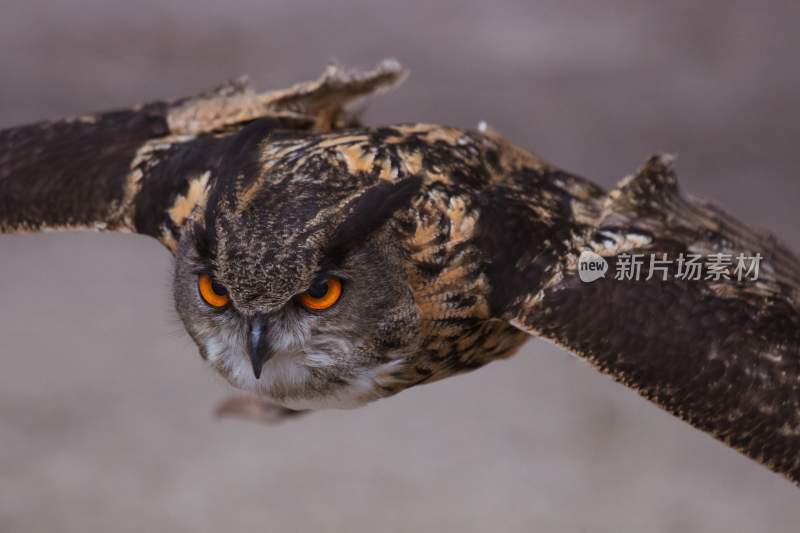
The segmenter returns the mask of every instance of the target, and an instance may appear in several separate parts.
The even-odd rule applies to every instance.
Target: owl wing
[[[124,110],[0,130],[0,233],[29,232],[66,229],[89,229],[138,232],[155,237],[172,249],[178,230],[198,203],[203,202],[210,183],[215,178],[210,170],[224,157],[241,148],[242,140],[232,138],[247,127],[262,133],[267,129],[325,131],[352,124],[356,119],[344,111],[345,105],[356,99],[388,89],[403,79],[405,72],[396,62],[384,61],[374,70],[362,73],[346,72],[330,66],[317,81],[298,84],[285,90],[257,94],[243,81],[233,82],[208,93],[170,103],[159,102]]]
[[[672,413],[794,481],[800,483],[800,260],[770,235],[750,229],[713,206],[682,196],[667,157],[656,157],[574,221],[571,250],[539,270],[547,273],[533,292],[507,286],[504,290],[515,292],[503,316],[516,327],[564,347]],[[731,256],[732,266],[724,262],[726,275],[693,281],[679,275],[676,263],[682,253],[685,260],[696,254],[709,259],[702,277],[706,278],[715,260]],[[580,281],[580,253],[590,251],[604,258],[609,267],[605,277],[589,282]],[[666,282],[661,271],[648,280],[651,253],[661,259],[675,260]],[[762,256],[756,281],[753,272],[738,282],[737,255],[743,254],[748,269]],[[628,279],[635,254],[642,254],[641,278]],[[543,260],[541,254],[515,266],[518,271]]]

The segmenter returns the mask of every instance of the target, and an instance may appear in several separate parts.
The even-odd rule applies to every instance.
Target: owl
[[[669,155],[654,156],[609,192],[516,146],[485,125],[469,130],[420,123],[366,127],[347,109],[355,100],[387,89],[403,79],[404,69],[389,60],[370,72],[354,73],[331,67],[318,80],[267,93],[255,93],[242,81],[184,100],[19,127],[0,132],[0,231],[7,233],[81,229],[137,232],[157,238],[175,257],[173,292],[177,312],[204,360],[235,387],[251,394],[226,403],[222,411],[273,421],[324,408],[351,408],[511,356],[531,335],[550,339],[656,404],[796,482],[800,481],[800,260],[771,236],[752,230],[715,207],[680,193]],[[689,279],[679,274],[699,257],[714,259],[703,278]],[[651,267],[649,276],[634,276],[636,260]],[[742,258],[752,259],[743,272]]]

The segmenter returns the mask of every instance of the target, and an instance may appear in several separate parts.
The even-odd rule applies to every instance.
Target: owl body
[[[420,383],[434,381],[512,354],[528,336],[501,318],[503,298],[492,289],[506,284],[491,279],[506,276],[498,261],[524,260],[538,247],[551,249],[560,220],[538,221],[536,214],[563,202],[556,210],[571,218],[570,204],[577,188],[597,192],[585,181],[551,168],[533,156],[516,150],[490,135],[422,124],[318,133],[276,131],[255,123],[227,142],[247,148],[237,154],[238,160],[218,163],[233,180],[218,182],[218,170],[211,167],[207,188],[214,192],[197,204],[190,220],[175,237],[178,257],[175,280],[177,309],[205,358],[235,386],[257,393],[287,408],[355,407]],[[318,279],[329,275],[344,281],[342,299],[325,312],[308,311],[295,300]],[[207,272],[230,294],[230,306],[223,310],[210,309],[196,293],[196,273]],[[271,351],[259,377],[255,376],[248,353],[248,322],[260,320]],[[496,231],[515,232],[528,241],[517,250],[497,250],[497,258],[486,255]]]

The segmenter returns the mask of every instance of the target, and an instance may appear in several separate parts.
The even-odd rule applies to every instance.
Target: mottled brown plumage
[[[674,414],[798,482],[800,470],[800,261],[770,236],[755,232],[710,205],[680,195],[668,156],[655,157],[610,192],[548,164],[489,130],[468,131],[427,124],[363,127],[344,108],[348,102],[396,83],[404,73],[395,63],[385,63],[373,72],[353,76],[332,68],[318,81],[259,96],[240,84],[184,101],[0,131],[0,230],[7,232],[78,228],[136,231],[156,237],[176,255],[175,298],[181,317],[204,357],[236,386],[255,392],[271,402],[258,407],[238,399],[223,409],[271,421],[295,410],[330,406],[351,407],[512,355],[529,335],[541,336],[561,345]],[[578,257],[589,250],[605,258],[613,269],[624,253],[762,254],[762,270],[758,281],[653,279],[629,281],[606,277],[589,284],[578,280]],[[345,283],[341,300],[327,312],[310,312],[297,304],[297,297],[322,277],[335,275]],[[197,297],[197,275],[210,275],[230,294],[230,307],[212,310]],[[250,354],[255,348],[269,352],[258,366]]]

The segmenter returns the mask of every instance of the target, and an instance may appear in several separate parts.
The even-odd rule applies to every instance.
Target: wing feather
[[[796,482],[800,480],[800,260],[772,236],[749,228],[712,205],[681,195],[668,157],[658,156],[600,200],[594,221],[577,231],[570,251],[551,268],[552,275],[533,291],[521,292],[504,315],[511,323],[533,335],[544,337],[588,360],[593,365],[683,419]],[[758,280],[679,280],[673,270],[665,281],[661,276],[628,280],[614,279],[623,254],[644,254],[647,258],[651,252],[674,259],[681,254],[760,254],[763,258]],[[607,276],[590,283],[579,280],[578,255],[587,250],[603,256],[610,266]]]
[[[237,155],[229,152],[237,146],[237,140],[230,140],[255,121],[260,123],[246,133],[266,135],[273,129],[316,131],[327,131],[355,123],[356,119],[343,110],[348,103],[368,95],[382,92],[403,80],[405,72],[395,61],[385,61],[369,72],[349,72],[330,66],[318,80],[294,85],[288,89],[257,94],[242,79],[206,93],[169,103],[160,102],[123,110],[16,127],[0,131],[0,233],[32,232],[48,230],[81,229],[131,231],[152,235],[172,249],[178,231],[196,204],[204,201],[208,189],[218,177],[221,161]]]

